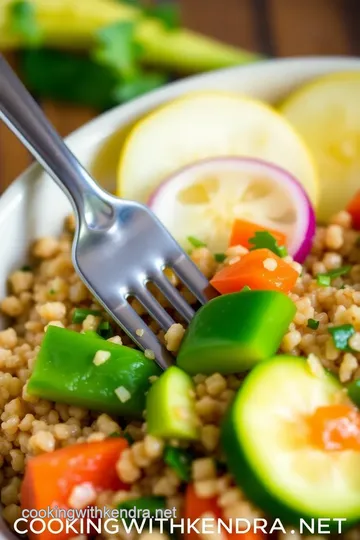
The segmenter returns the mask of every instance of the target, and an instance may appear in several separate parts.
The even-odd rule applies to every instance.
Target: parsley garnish
[[[226,257],[225,253],[216,253],[214,256],[214,257],[216,261],[217,262],[222,263],[226,258]]]
[[[330,286],[332,280],[338,277],[348,274],[351,269],[351,268],[352,267],[349,265],[342,267],[328,271],[329,272],[317,274],[317,283],[322,286]]]
[[[194,248],[204,247],[208,246],[204,242],[193,236],[190,236],[187,238],[189,242]]]
[[[126,80],[130,80],[137,74],[137,63],[142,51],[140,46],[135,40],[135,26],[134,22],[125,21],[127,22],[117,22],[102,28],[97,32],[96,36],[97,44],[92,53],[92,57],[99,63],[109,67],[119,74]]]
[[[20,270],[24,272],[31,272],[32,270],[32,268],[28,265],[24,265]]]
[[[307,323],[308,328],[315,330],[318,328],[320,323],[317,320],[310,318]]]
[[[249,239],[249,244],[252,244],[253,247],[250,248],[250,251],[258,249],[267,248],[280,257],[284,257],[288,254],[285,246],[280,246],[275,238],[267,231],[256,231],[254,237]]]
[[[352,349],[349,347],[348,342],[349,339],[355,332],[354,326],[350,324],[343,324],[345,325],[330,327],[328,332],[333,336],[334,343],[337,349],[350,352]]]
[[[25,44],[34,46],[40,44],[42,37],[42,32],[36,18],[36,11],[34,6],[32,3],[25,0],[18,0],[9,5],[9,15],[10,27],[13,33],[21,37]]]

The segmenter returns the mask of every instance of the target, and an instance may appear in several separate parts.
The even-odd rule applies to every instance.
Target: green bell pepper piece
[[[277,291],[250,290],[220,296],[212,300],[198,311],[192,320],[186,332],[178,354],[177,361],[178,366],[190,374],[210,374],[216,372],[224,374],[236,373],[246,371],[253,367],[256,363],[270,357],[275,354],[286,331],[296,312],[295,305],[287,295]]]
[[[360,407],[360,379],[358,379],[349,384],[348,388],[347,386],[348,394],[349,398],[354,402],[357,407]]]
[[[162,438],[197,439],[198,437],[197,419],[195,411],[194,385],[192,379],[183,371],[176,366],[172,366],[165,371],[160,378],[153,383],[147,395],[146,406],[146,417],[148,433]]]
[[[154,361],[146,358],[142,352],[83,334],[53,326],[49,326],[45,335],[28,384],[28,393],[42,398],[65,403],[111,414],[139,418],[145,408],[145,395],[150,386],[149,377],[158,375],[162,372]],[[95,355],[99,350],[111,353],[110,358],[100,365],[96,366],[93,362]],[[130,398],[124,402],[120,401],[115,392],[119,387],[123,387],[130,393]]]

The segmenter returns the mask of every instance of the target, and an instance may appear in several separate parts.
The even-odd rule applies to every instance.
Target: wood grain
[[[228,43],[271,56],[328,55],[360,54],[360,0],[180,0],[184,25],[188,27]],[[4,125],[0,122],[0,192],[8,186],[17,175],[27,167],[31,160],[29,154]],[[42,103],[43,109],[63,137],[96,116],[96,112],[87,108],[46,101]],[[16,66],[14,55],[8,55],[9,62]]]
[[[269,0],[268,6],[269,22],[275,45],[275,53],[279,56],[322,55],[342,55],[351,54],[350,39],[342,5],[343,0],[297,0],[290,2],[286,0]]]
[[[24,170],[26,169],[31,162],[31,156],[17,138],[12,133],[3,122],[0,121],[0,194],[5,188],[5,187]],[[6,58],[12,67],[16,70],[16,59],[14,54],[5,54]]]

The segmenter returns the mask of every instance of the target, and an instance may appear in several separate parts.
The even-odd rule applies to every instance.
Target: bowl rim
[[[297,67],[308,67],[310,71],[318,66],[324,69],[336,64],[344,64],[344,71],[351,70],[360,71],[360,57],[345,55],[323,56],[309,56],[276,58],[262,60],[246,65],[240,65],[189,76],[183,79],[175,81],[128,102],[115,107],[98,115],[72,132],[63,139],[73,152],[75,146],[80,143],[84,136],[96,138],[98,145],[110,135],[119,124],[126,125],[126,119],[136,116],[168,100],[179,96],[184,93],[194,91],[201,84],[215,83],[223,79],[233,79],[239,73],[245,78],[246,74],[273,72],[278,71],[287,71],[290,67],[294,73]],[[28,182],[38,180],[43,172],[42,167],[37,163],[33,163],[12,181],[0,196],[0,206],[1,216],[6,211],[6,207],[14,197],[19,196]],[[106,134],[100,141],[99,134],[103,129]]]

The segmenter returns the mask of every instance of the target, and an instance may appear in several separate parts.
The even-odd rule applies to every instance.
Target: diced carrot
[[[274,290],[281,291],[285,293],[289,292],[294,286],[298,277],[298,273],[287,263],[282,259],[266,248],[251,251],[245,255],[238,261],[219,270],[211,280],[211,284],[216,290],[222,294],[231,293],[241,291],[243,287],[247,286],[254,290]]]
[[[223,519],[224,523],[227,521],[223,518],[221,508],[218,506],[216,497],[208,498],[200,498],[196,493],[194,486],[191,483],[187,488],[185,498],[184,516],[187,523],[193,523],[197,520],[203,517],[211,518],[215,519],[214,528],[216,528],[219,519]],[[193,529],[185,531],[185,536],[186,540],[198,540],[205,539],[209,534],[200,535],[194,530]],[[263,533],[257,531],[255,534],[252,530],[248,532],[241,533],[241,537],[245,540],[250,540],[262,538],[264,537]],[[221,536],[227,540],[235,540],[235,537],[239,537],[235,530],[230,533],[223,527],[221,530]],[[194,526],[197,530],[201,531],[201,523],[197,522]]]
[[[185,518],[190,520],[192,522],[205,515],[208,517],[213,517],[218,520],[221,516],[221,510],[217,503],[216,497],[210,498],[201,498],[197,496],[194,486],[190,483],[187,487],[185,501],[184,514]],[[193,529],[186,531],[185,536],[187,540],[198,540],[199,535]]]
[[[356,408],[350,405],[342,404],[320,407],[307,419],[310,430],[310,436],[312,444],[324,450],[330,451],[347,450],[360,450],[360,413]]]
[[[250,239],[254,237],[256,232],[261,231],[267,231],[276,239],[277,243],[281,246],[286,246],[286,236],[281,232],[273,229],[267,228],[257,224],[243,220],[237,218],[234,222],[231,234],[230,241],[230,246],[241,245],[247,248],[251,248],[252,246],[249,242]]]
[[[354,229],[359,230],[360,230],[360,191],[358,191],[350,202],[347,207],[347,212],[351,215],[352,219],[352,225]]]
[[[125,485],[120,481],[116,471],[116,463],[121,453],[128,445],[125,438],[110,438],[100,442],[88,443],[69,446],[50,453],[42,454],[31,459],[27,463],[25,475],[21,490],[21,509],[38,510],[56,507],[66,509],[70,509],[69,499],[74,487],[84,484],[92,487],[95,491],[127,489]],[[51,540],[55,535],[46,529],[42,534],[29,533],[30,540]],[[63,540],[75,534],[70,531],[67,535],[65,530],[56,536],[58,540]]]

